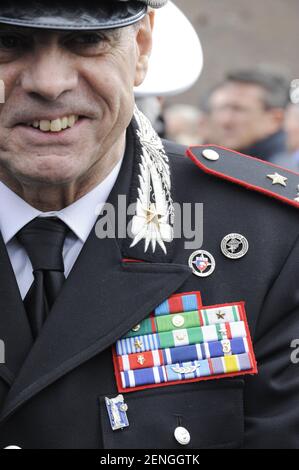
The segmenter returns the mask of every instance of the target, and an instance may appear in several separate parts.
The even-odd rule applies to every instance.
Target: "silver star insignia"
[[[271,175],[267,175],[267,178],[271,179],[273,185],[278,184],[282,186],[286,187],[287,185],[288,178],[285,177],[277,173]]]

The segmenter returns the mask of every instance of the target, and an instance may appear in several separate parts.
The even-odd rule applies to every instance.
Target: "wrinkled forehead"
[[[137,1],[103,0],[59,0],[23,1],[17,0],[1,0],[0,5],[0,27],[5,25],[46,30],[100,30],[115,29],[131,25],[142,19],[147,14],[147,6],[143,3]]]

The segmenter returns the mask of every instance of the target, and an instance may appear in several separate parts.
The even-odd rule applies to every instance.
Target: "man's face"
[[[224,85],[213,93],[210,99],[210,139],[213,143],[236,150],[240,150],[249,146],[267,137],[276,131],[275,124],[271,111],[265,109],[263,100],[264,96],[264,92],[262,88],[254,84],[231,82]]]
[[[285,130],[287,134],[287,140],[288,148],[291,152],[295,152],[299,150],[299,105],[290,105],[287,110],[286,114],[285,125]]]
[[[1,25],[0,30],[0,79],[4,80],[5,88],[6,102],[0,106],[0,177],[5,173],[25,183],[65,184],[79,180],[85,177],[117,143],[124,135],[132,116],[134,103],[133,92],[134,85],[138,85],[144,78],[144,57],[149,47],[138,28],[131,27],[112,31],[84,32],[46,31],[23,28],[14,28]]]

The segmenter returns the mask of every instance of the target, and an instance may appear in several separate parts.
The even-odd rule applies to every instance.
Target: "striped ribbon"
[[[201,296],[199,292],[195,293],[189,294],[179,294],[172,296],[155,309],[155,316],[159,316],[184,312],[194,311],[198,311],[202,307],[202,303]]]
[[[236,338],[231,340],[227,340],[208,343],[197,344],[185,347],[167,348],[163,350],[154,350],[143,353],[117,356],[119,371],[126,371],[172,364],[198,360],[208,359],[214,357],[219,357],[233,355],[237,355],[249,352],[248,342],[246,338]]]
[[[216,358],[212,358],[208,360],[197,361],[193,361],[181,364],[175,364],[164,366],[135,370],[131,370],[120,373],[121,377],[122,386],[124,389],[129,388],[133,388],[153,384],[159,384],[179,381],[188,380],[216,375],[235,373],[252,369],[252,366],[249,353]]]
[[[178,329],[176,322],[179,318],[182,327],[186,329],[203,326],[207,326],[217,324],[236,322],[240,321],[242,317],[239,304],[220,308],[208,308],[197,310],[178,312],[166,315],[152,316],[142,321],[138,327],[128,332],[125,338],[136,337],[136,336],[152,334]],[[190,301],[190,308],[192,305]]]
[[[219,341],[236,338],[246,338],[246,330],[244,321],[229,323],[212,325],[187,329],[176,330],[154,334],[134,337],[128,337],[117,341],[116,346],[117,355],[131,354],[149,351],[190,345],[199,343]]]

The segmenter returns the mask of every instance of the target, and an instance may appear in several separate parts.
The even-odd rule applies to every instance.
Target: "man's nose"
[[[216,113],[217,119],[217,120],[221,125],[226,126],[231,124],[234,120],[234,114],[230,108],[224,108],[218,111],[220,112]]]
[[[75,89],[78,83],[78,74],[69,59],[58,49],[54,48],[48,49],[44,48],[36,53],[33,58],[31,64],[27,64],[26,68],[22,74],[21,83],[23,90],[30,94],[38,95],[49,101],[55,101],[64,93]]]

